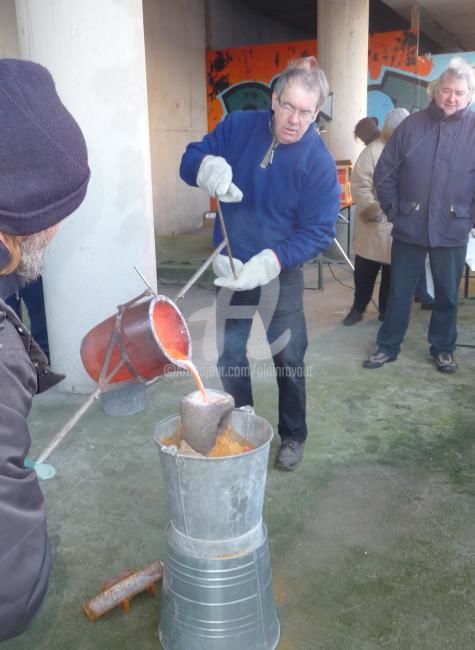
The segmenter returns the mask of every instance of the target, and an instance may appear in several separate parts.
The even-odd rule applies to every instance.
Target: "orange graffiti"
[[[223,108],[218,98],[219,94],[229,87],[240,82],[251,81],[265,83],[270,85],[274,77],[282,71],[290,60],[316,54],[316,40],[299,41],[221,50],[211,50],[207,52],[208,128],[210,132],[223,116]]]
[[[399,31],[393,32],[380,33],[369,36],[369,75],[371,79],[377,79],[381,73],[383,66],[395,68],[409,72],[416,73],[420,76],[427,76],[432,69],[432,63],[430,59],[417,56],[417,37],[415,33],[411,31]]]
[[[290,60],[304,56],[317,55],[317,40],[309,40],[207,51],[208,130],[211,131],[222,118],[225,112],[219,96],[227,89],[242,82],[253,82],[270,85],[272,81],[286,66]],[[396,68],[406,72],[415,73],[420,77],[425,77],[431,72],[433,63],[429,58],[417,56],[417,41],[414,31],[396,31],[369,35],[369,79],[378,79],[384,66]]]

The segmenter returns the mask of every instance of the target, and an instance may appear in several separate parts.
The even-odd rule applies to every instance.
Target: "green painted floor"
[[[306,304],[310,345],[307,360],[309,434],[303,465],[294,473],[281,473],[272,467],[279,441],[272,442],[264,514],[269,530],[275,596],[282,630],[278,650],[354,650],[393,649],[468,650],[475,647],[475,430],[473,417],[475,348],[461,346],[457,352],[460,369],[454,376],[443,376],[434,369],[427,351],[426,330],[430,314],[414,306],[412,322],[400,360],[380,370],[362,370],[361,363],[373,346],[378,326],[375,309],[371,307],[363,322],[346,329],[340,323],[351,303],[352,291],[338,283],[325,268],[325,291],[306,290]],[[143,594],[133,599],[129,615],[115,610],[93,624],[82,612],[81,603],[99,591],[102,582],[130,568],[140,568],[163,556],[164,530],[167,523],[166,498],[152,436],[156,422],[178,411],[181,398],[195,387],[188,375],[162,377],[147,389],[147,409],[130,417],[107,417],[97,402],[52,456],[59,475],[41,485],[48,505],[49,528],[56,558],[45,608],[26,634],[1,646],[6,650],[144,650],[161,648],[156,633],[160,615],[160,597]],[[213,291],[195,287],[181,303],[192,333],[194,357],[208,387],[220,387],[215,371]],[[84,399],[57,392],[36,397],[31,419],[34,457]],[[259,327],[249,344],[253,362],[256,411],[276,426],[276,390]],[[475,346],[475,301],[467,300],[460,307],[459,343]],[[347,285],[353,280],[345,267],[335,266],[335,276]],[[308,287],[316,285],[316,266],[306,269]],[[180,287],[163,285],[160,290],[173,296]]]

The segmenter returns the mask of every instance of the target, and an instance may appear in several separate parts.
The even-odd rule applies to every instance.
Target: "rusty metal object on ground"
[[[163,565],[161,561],[156,561],[140,571],[133,570],[129,570],[105,583],[102,587],[102,591],[98,595],[83,603],[83,608],[87,616],[94,621],[116,607],[120,607],[125,613],[129,612],[131,598],[144,591],[155,594],[156,590],[156,582],[162,579],[163,569]]]

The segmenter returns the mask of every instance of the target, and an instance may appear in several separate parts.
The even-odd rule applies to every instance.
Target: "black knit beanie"
[[[28,235],[49,228],[73,212],[84,200],[90,175],[88,164],[86,143],[78,125],[59,99],[52,76],[47,69],[33,62],[10,59],[0,59],[0,231],[16,235]]]
[[[354,132],[355,136],[356,136],[363,141],[365,145],[369,144],[374,140],[379,137],[380,131],[376,122],[374,118],[370,117],[365,117],[358,122],[355,127]]]

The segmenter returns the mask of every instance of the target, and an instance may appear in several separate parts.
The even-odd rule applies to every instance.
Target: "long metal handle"
[[[221,208],[220,203],[218,199],[216,199],[218,215],[222,233],[225,244],[226,245],[232,273],[235,280],[237,279],[237,274],[235,268],[232,254],[227,233]]]
[[[63,427],[53,438],[47,446],[41,452],[35,462],[36,463],[42,463],[49,458],[50,455],[54,450],[62,441],[67,435],[92,404],[99,396],[101,389],[98,387],[68,421]]]
[[[60,444],[99,396],[102,390],[109,382],[109,381],[124,364],[122,357],[115,365],[111,371],[106,375],[111,358],[114,345],[118,335],[117,324],[117,317],[116,319],[116,327],[110,339],[96,389],[50,441],[46,447],[41,451],[34,464],[40,464],[47,460],[56,447]]]
[[[196,281],[204,272],[210,265],[217,256],[226,245],[226,241],[222,241],[219,245],[214,251],[192,276],[175,297],[175,301],[183,298],[186,293],[193,285]]]
[[[99,380],[97,388],[73,415],[40,453],[35,463],[43,463],[63,440],[99,396],[104,386],[107,385],[108,381],[117,371],[123,362],[119,362],[108,375],[105,379],[103,377],[108,366],[112,349],[110,343]],[[175,300],[181,299],[210,265],[227,244],[225,238],[183,287],[177,295]],[[136,270],[145,282],[145,280],[136,267]],[[148,290],[144,295],[149,294]],[[149,288],[154,294],[153,289]]]

